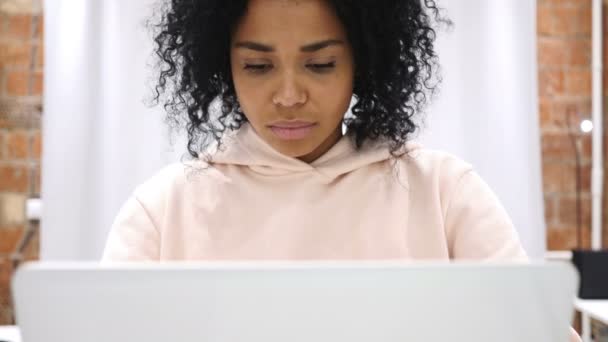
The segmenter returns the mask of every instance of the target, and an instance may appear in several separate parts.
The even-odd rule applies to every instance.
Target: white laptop
[[[88,264],[28,264],[17,271],[13,284],[17,320],[24,342],[347,342],[462,341],[473,342],[568,341],[578,277],[574,268],[566,263],[524,265],[458,264],[407,264],[395,262],[365,262],[257,263],[144,264],[103,266]]]

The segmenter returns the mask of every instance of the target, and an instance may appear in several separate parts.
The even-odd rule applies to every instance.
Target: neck
[[[310,153],[304,156],[298,157],[298,159],[309,164],[313,162],[324,154],[339,141],[342,136],[343,136],[342,131],[342,125],[340,124],[332,134],[327,138],[314,150]]]

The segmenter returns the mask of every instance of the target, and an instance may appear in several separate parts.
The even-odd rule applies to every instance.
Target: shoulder
[[[451,258],[511,260],[525,260],[526,256],[516,231],[507,213],[497,197],[489,186],[474,170],[472,165],[449,153],[425,148],[418,146],[401,158],[401,163],[406,170],[411,188],[416,189],[417,198],[428,198],[439,205]]]
[[[471,164],[452,154],[444,151],[426,148],[419,144],[413,143],[409,143],[405,152],[399,159],[399,164],[405,169],[409,183],[418,181],[421,182],[431,182],[435,183],[442,188],[448,187],[459,181],[464,176],[472,172],[474,167]]]
[[[169,191],[173,188],[182,184],[183,184],[185,176],[185,164],[181,163],[174,163],[164,167],[156,172],[156,173],[141,184],[136,188],[135,193],[136,196],[141,196],[145,197],[152,192],[157,193],[160,191]]]
[[[136,187],[134,191],[134,196],[140,201],[161,196],[165,196],[183,187],[186,180],[187,163],[175,163],[165,166],[141,184]]]
[[[186,198],[190,196],[192,192],[206,187],[210,179],[218,178],[218,170],[198,160],[193,161],[179,162],[168,165],[161,169],[135,189],[132,196],[143,205],[142,206],[152,212],[161,213],[170,207],[188,204]]]
[[[475,181],[480,181],[476,175],[473,166],[469,163],[451,153],[444,151],[426,148],[421,145],[409,143],[405,153],[400,156],[398,160],[399,177],[401,182],[406,185],[412,195],[416,197],[419,202],[421,201],[430,205],[436,205],[444,216],[445,216],[452,200],[455,194],[457,194],[465,183],[472,179]]]
[[[192,161],[179,162],[167,165],[161,169],[136,188],[135,192],[136,196],[148,197],[153,194],[166,193],[173,192],[200,182],[207,178],[212,177],[218,173],[215,168],[204,162],[197,160],[190,160]]]

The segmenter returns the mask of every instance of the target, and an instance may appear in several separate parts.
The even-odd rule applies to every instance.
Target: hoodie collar
[[[245,123],[237,130],[228,134],[224,137],[222,147],[210,154],[210,164],[228,164],[248,167],[254,172],[270,176],[280,176],[298,173],[310,173],[319,177],[324,183],[328,183],[340,176],[371,164],[387,160],[391,157],[387,143],[382,141],[366,142],[358,151],[351,136],[345,135],[321,157],[309,164],[298,159],[284,155],[274,149],[261,138],[249,124]]]

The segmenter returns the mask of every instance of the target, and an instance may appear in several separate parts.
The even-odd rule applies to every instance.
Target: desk
[[[575,307],[577,311],[581,312],[582,318],[582,336],[583,342],[591,342],[591,319],[594,319],[608,325],[608,300],[591,300],[575,299]]]
[[[19,331],[17,327],[13,326],[0,326],[0,341],[21,342],[21,339]]]

